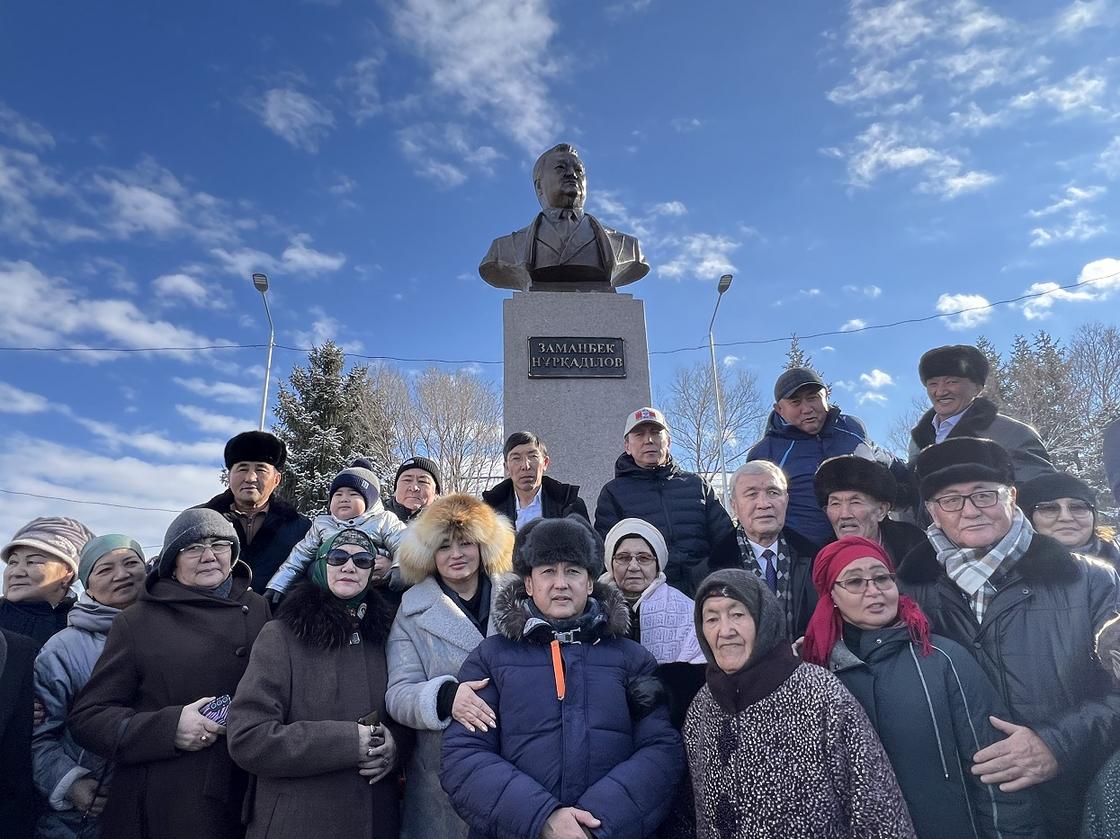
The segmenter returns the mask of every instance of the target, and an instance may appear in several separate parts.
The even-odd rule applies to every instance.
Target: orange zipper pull
[[[560,644],[558,640],[553,640],[550,645],[558,700],[563,701],[566,694],[566,685],[562,658]]]

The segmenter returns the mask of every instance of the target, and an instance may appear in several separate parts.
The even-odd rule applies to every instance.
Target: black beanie
[[[1014,484],[1014,467],[1008,452],[997,443],[988,439],[968,437],[950,437],[941,443],[927,446],[915,458],[914,469],[920,482],[920,493],[923,501],[929,501],[938,491],[951,484],[974,481],[988,481],[1010,486]]]
[[[518,576],[525,577],[530,575],[534,567],[564,562],[579,565],[586,569],[593,579],[598,577],[603,571],[604,543],[585,517],[573,513],[563,518],[535,519],[522,527],[516,534],[513,551],[513,570]]]
[[[412,469],[420,469],[429,473],[432,477],[435,484],[436,495],[441,494],[441,486],[440,473],[438,465],[434,460],[421,456],[415,456],[403,462],[399,467],[394,478],[393,488],[395,493],[397,483],[402,473],[407,470]]]
[[[924,383],[930,378],[939,376],[958,377],[970,380],[982,387],[986,382],[990,368],[988,360],[976,347],[969,345],[948,345],[929,350],[921,356],[919,363],[919,379]]]
[[[1061,472],[1054,472],[1042,475],[1018,485],[1018,504],[1025,514],[1030,516],[1039,504],[1063,498],[1072,498],[1084,501],[1091,506],[1096,507],[1096,493],[1083,481],[1067,473]]]
[[[845,455],[825,459],[818,468],[813,479],[817,503],[823,508],[827,506],[829,495],[834,492],[861,492],[880,502],[894,503],[898,494],[897,482],[887,467],[875,461],[855,455]]]
[[[287,453],[285,443],[271,433],[260,431],[246,431],[235,436],[226,443],[224,454],[225,467],[230,470],[237,462],[262,462],[271,464],[278,470],[283,469]]]

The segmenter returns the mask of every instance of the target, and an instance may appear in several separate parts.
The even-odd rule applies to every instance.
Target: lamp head
[[[252,273],[252,281],[255,288],[263,294],[269,289],[269,280],[266,274],[260,273]]]
[[[718,293],[721,295],[727,291],[731,285],[734,276],[730,274],[725,274],[720,277],[718,288]]]

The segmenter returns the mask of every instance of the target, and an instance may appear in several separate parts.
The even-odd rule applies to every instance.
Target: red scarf
[[[892,574],[894,568],[889,556],[880,544],[862,537],[848,536],[829,544],[818,553],[813,566],[812,579],[820,599],[809,622],[801,652],[802,660],[827,667],[832,648],[842,635],[843,619],[832,598],[832,591],[839,576],[848,565],[859,559],[874,558],[880,560]],[[912,641],[920,646],[923,657],[932,651],[929,622],[916,602],[903,595],[899,595],[897,618],[908,628]]]

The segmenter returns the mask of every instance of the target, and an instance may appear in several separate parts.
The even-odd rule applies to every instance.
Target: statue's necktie
[[[762,553],[762,557],[765,563],[764,569],[765,579],[766,583],[773,593],[777,593],[777,570],[774,562],[775,558],[774,551],[767,549]]]

